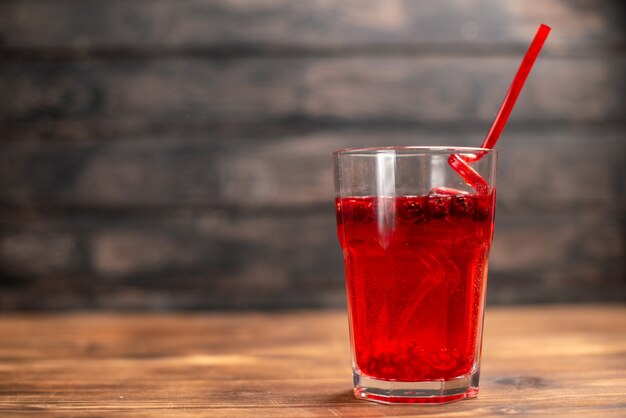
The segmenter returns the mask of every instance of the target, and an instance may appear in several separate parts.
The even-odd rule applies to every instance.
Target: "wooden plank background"
[[[626,151],[625,10],[622,2],[606,0],[417,1],[159,0],[4,0],[0,10],[0,309],[226,309],[342,306],[344,302],[341,256],[334,229],[330,151],[343,147],[373,145],[475,145],[481,142],[539,22],[549,23],[554,29],[499,143],[500,157],[497,227],[490,265],[489,301],[497,303],[588,301],[626,301]]]

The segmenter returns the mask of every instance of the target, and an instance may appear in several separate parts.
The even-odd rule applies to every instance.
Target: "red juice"
[[[480,354],[480,336],[482,325],[482,309],[486,283],[488,255],[493,234],[494,194],[475,195],[447,191],[433,192],[426,196],[378,197],[344,197],[336,200],[339,241],[343,250],[354,361],[360,373],[376,379],[402,381],[448,380],[471,373],[477,366]]]

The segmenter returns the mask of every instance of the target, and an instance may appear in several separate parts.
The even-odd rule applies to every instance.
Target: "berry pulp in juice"
[[[469,374],[477,366],[479,358],[488,255],[493,234],[494,193],[485,195],[431,193],[425,196],[377,197],[343,197],[336,200],[339,241],[343,249],[354,364],[361,373],[377,379],[403,381],[446,380]]]

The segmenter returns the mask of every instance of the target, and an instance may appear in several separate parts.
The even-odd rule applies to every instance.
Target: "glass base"
[[[411,403],[442,404],[476,397],[478,395],[479,371],[477,370],[469,374],[449,380],[435,380],[412,382],[389,381],[373,378],[365,375],[355,369],[353,373],[354,385],[354,394],[357,399],[362,399],[386,404]]]

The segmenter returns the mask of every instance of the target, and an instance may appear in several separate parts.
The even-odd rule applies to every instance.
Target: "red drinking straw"
[[[487,194],[489,190],[489,185],[476,170],[474,170],[463,158],[466,156],[461,156],[457,154],[451,154],[448,159],[449,164],[464,180],[468,184],[480,194]],[[473,158],[476,158],[475,154],[471,154]]]
[[[494,147],[506,123],[525,82],[540,52],[551,29],[548,25],[541,24],[534,39],[525,55],[515,76],[489,132],[486,137],[481,147],[490,149]]]
[[[525,55],[506,95],[498,113],[481,147],[491,149],[494,147],[506,123],[518,97],[535,61],[539,54],[551,29],[548,25],[541,24],[534,39]],[[482,154],[466,154],[460,155],[454,154],[450,155],[448,161],[451,167],[471,186],[480,194],[488,192],[488,184],[468,163],[474,162],[481,158]]]

